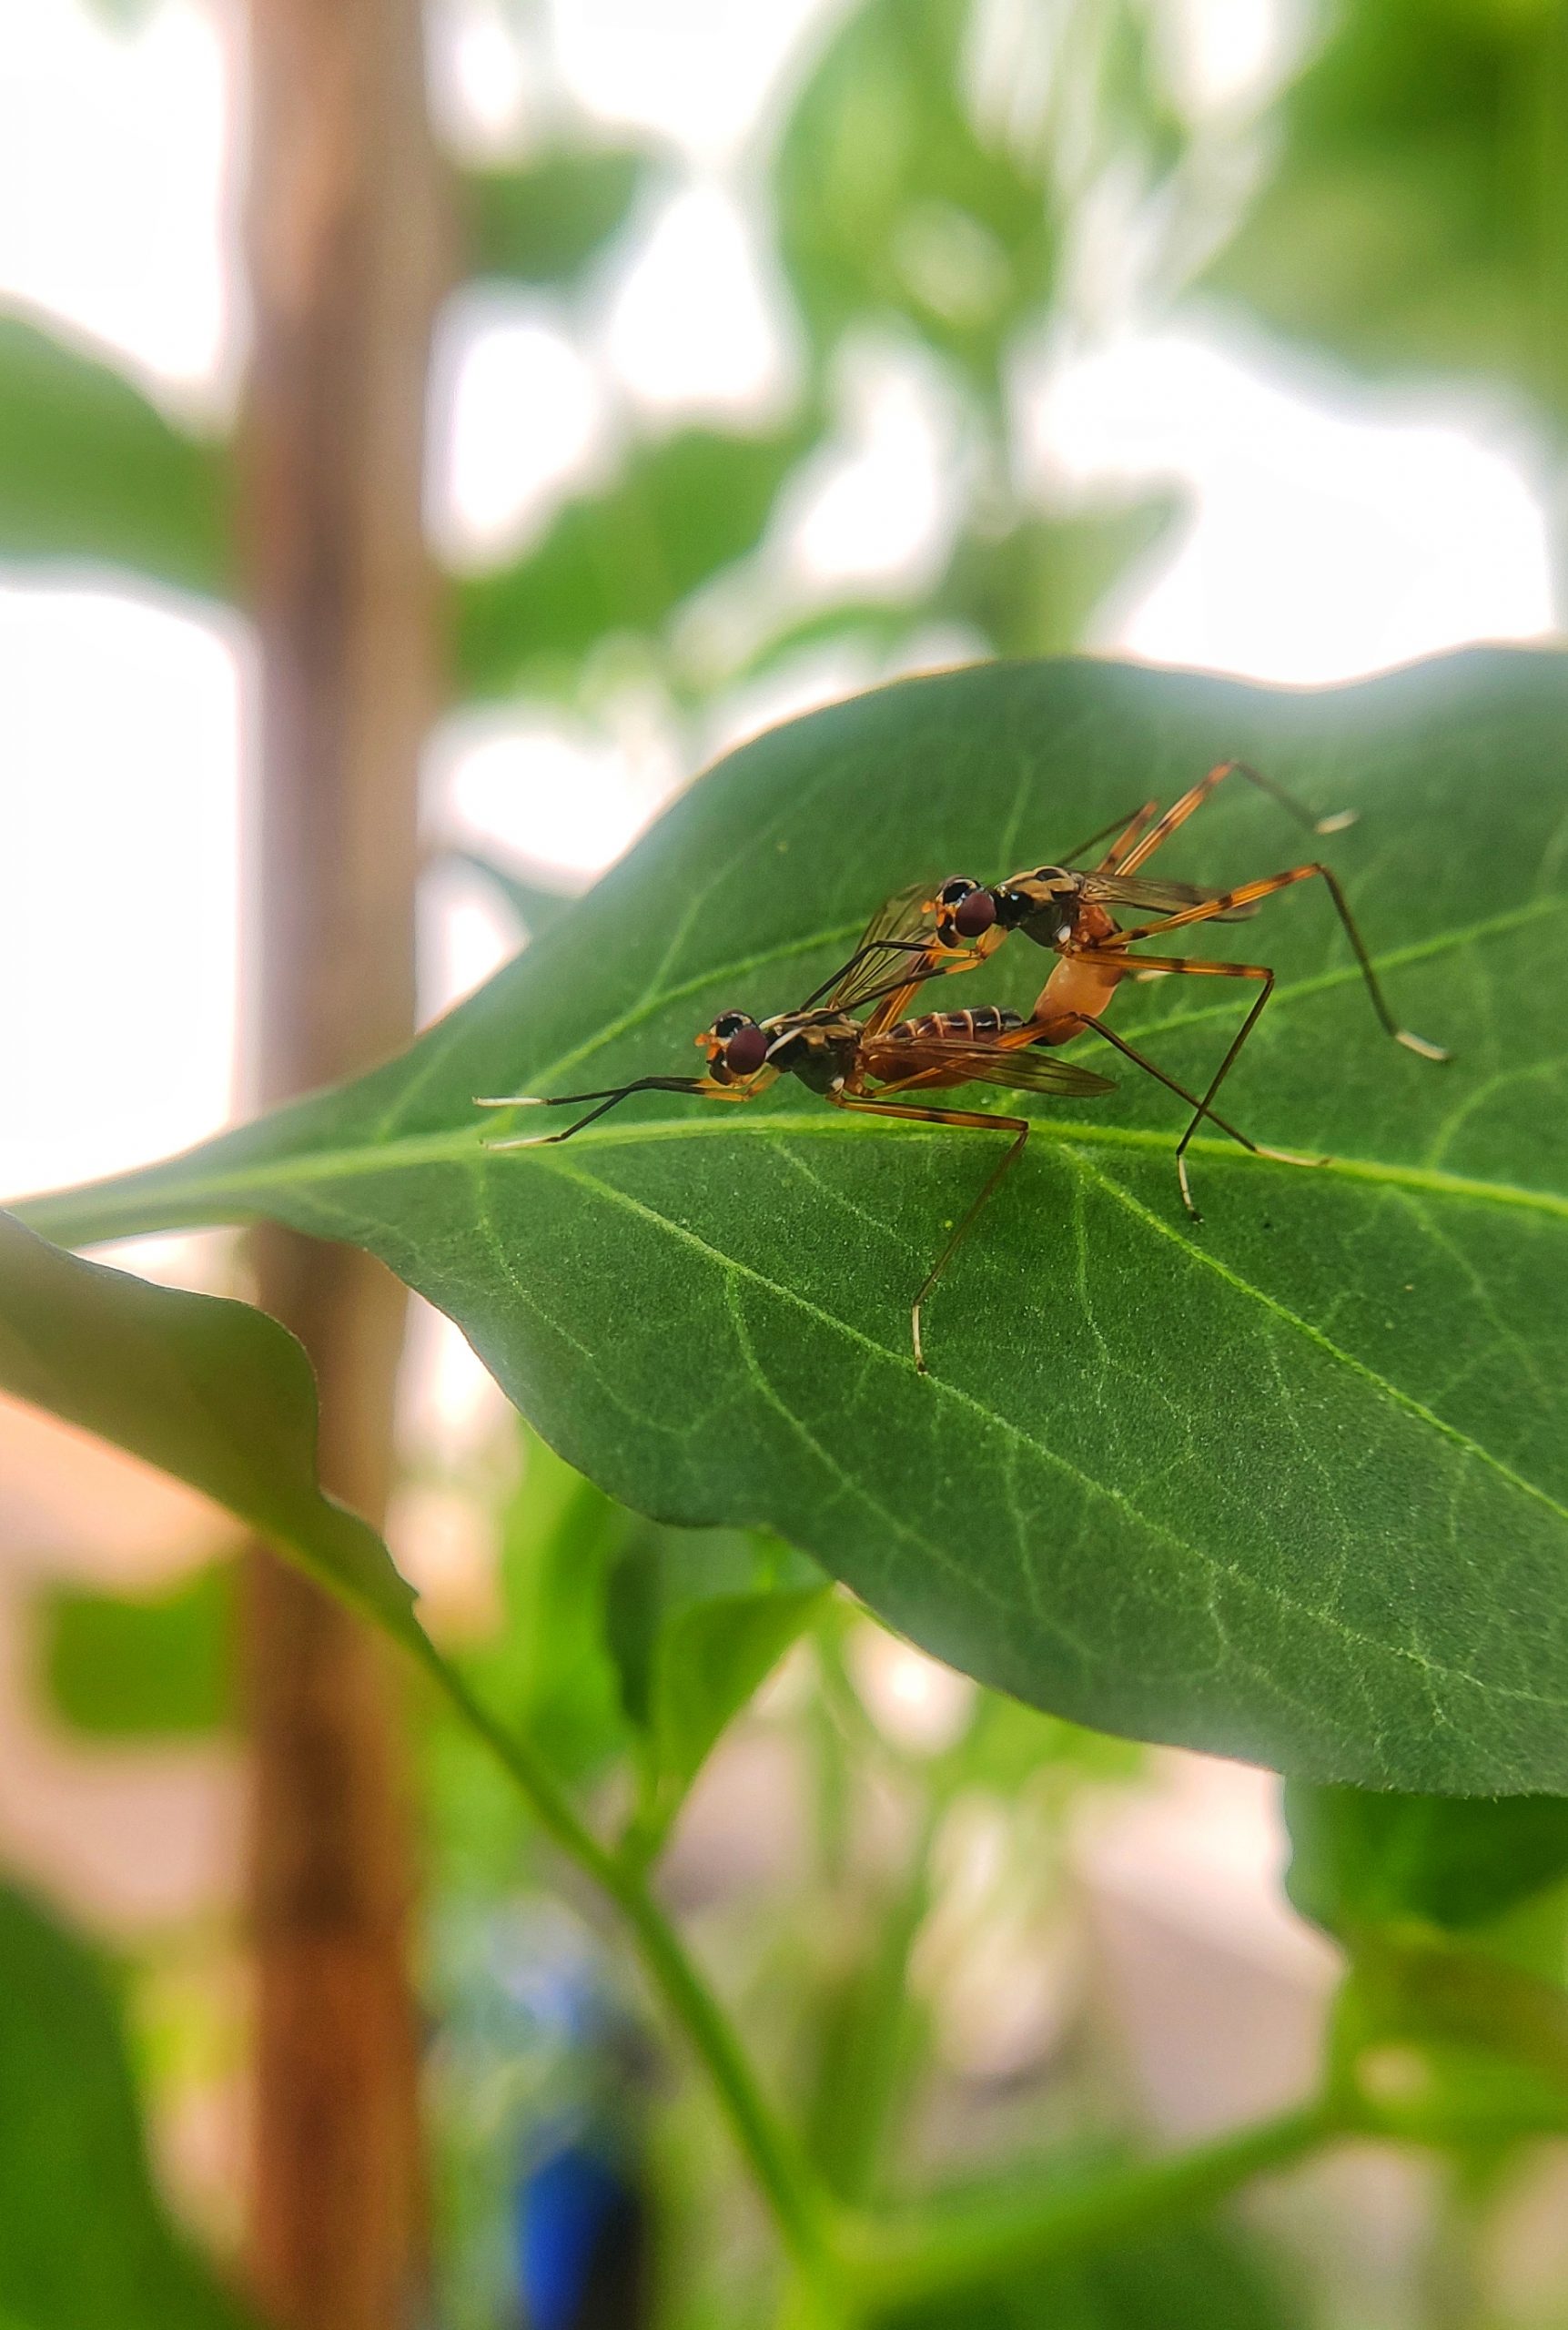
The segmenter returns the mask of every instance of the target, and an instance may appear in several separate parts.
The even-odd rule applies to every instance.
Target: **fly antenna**
[[[639,1079],[619,1088],[572,1095],[475,1098],[474,1105],[483,1107],[565,1106],[592,1104],[583,1117],[557,1133],[483,1141],[482,1147],[498,1152],[562,1141],[573,1136],[629,1097],[642,1091],[658,1090],[691,1094],[709,1089],[702,1079],[652,1077]]]

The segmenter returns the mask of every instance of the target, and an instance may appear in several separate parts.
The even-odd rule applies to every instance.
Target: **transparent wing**
[[[900,1082],[917,1076],[949,1085],[981,1082],[1020,1090],[1087,1097],[1115,1089],[1113,1080],[1032,1046],[1007,1048],[932,1037],[925,1039],[875,1039],[862,1047],[862,1061],[867,1072],[881,1081]]]
[[[935,908],[931,884],[921,882],[892,895],[874,915],[851,957],[811,1000],[827,1009],[850,1011],[896,986],[916,983],[942,963],[936,946]],[[928,945],[932,959],[928,960],[924,951]]]
[[[1089,901],[1108,906],[1122,906],[1157,914],[1179,913],[1196,906],[1208,904],[1224,896],[1225,891],[1171,881],[1098,872],[1086,876],[1084,895]],[[1256,901],[1213,915],[1211,920],[1229,921],[1246,919],[1258,910]]]

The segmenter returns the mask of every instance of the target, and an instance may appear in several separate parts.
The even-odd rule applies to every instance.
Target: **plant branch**
[[[546,1766],[531,1747],[500,1724],[435,1648],[428,1646],[424,1662],[450,1706],[502,1765],[551,1838],[616,1906],[635,1935],[648,1976],[705,2069],[736,2141],[775,2217],[782,2238],[803,2278],[815,2291],[827,2295],[837,2274],[832,2256],[824,2196],[791,2134],[762,2094],[746,2055],[728,2021],[652,1895],[642,1872],[618,1859],[583,1825]]]
[[[1341,2119],[1329,2105],[1318,2102],[1175,2156],[1108,2172],[1078,2186],[941,2211],[926,2207],[916,2216],[863,2226],[848,2262],[860,2304],[874,2309],[909,2300],[939,2297],[1025,2268],[1041,2266],[1147,2232],[1169,2219],[1203,2211],[1259,2173],[1300,2161],[1345,2132]]]

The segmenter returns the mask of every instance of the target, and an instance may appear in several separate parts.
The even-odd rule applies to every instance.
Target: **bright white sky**
[[[202,1136],[228,1109],[234,1022],[235,795],[240,709],[235,641],[191,608],[15,580],[0,591],[0,747],[5,827],[0,859],[0,990],[6,1001],[0,1187],[18,1190],[114,1170]],[[1124,340],[1053,387],[1038,418],[1056,470],[1082,483],[1176,479],[1195,499],[1178,550],[1099,643],[1274,680],[1331,681],[1476,636],[1534,636],[1549,623],[1544,532],[1523,471],[1502,440],[1406,400],[1376,404],[1330,380],[1305,388],[1278,356],[1184,334]],[[432,484],[436,525],[454,556],[481,557],[528,522],[591,450],[604,403],[626,397],[668,412],[766,405],[787,381],[790,352],[751,231],[732,193],[741,147],[822,0],[557,0],[561,55],[580,99],[606,118],[657,127],[683,146],[690,175],[619,280],[589,360],[572,345],[546,301],[465,308],[450,319],[440,370],[457,421],[447,474]],[[107,34],[78,0],[0,0],[0,298],[24,298],[109,342],[175,406],[220,413],[238,370],[238,330],[223,279],[225,66],[215,5],[164,0],[134,39]],[[667,737],[634,689],[593,735],[542,722],[487,722],[435,755],[436,814],[582,877],[621,850],[677,774]],[[866,350],[846,390],[847,443],[803,493],[787,556],[804,581],[917,569],[941,537],[942,395]],[[445,0],[441,110],[476,147],[513,135],[527,78],[490,0]],[[450,883],[432,901],[427,992],[432,1008],[489,969],[503,937],[475,896]],[[1215,87],[1246,77],[1266,45],[1268,0],[1196,0],[1198,64]],[[731,706],[728,728],[862,674],[813,669],[772,701]]]

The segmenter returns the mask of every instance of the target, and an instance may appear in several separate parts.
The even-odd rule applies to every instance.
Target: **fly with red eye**
[[[1177,1146],[1177,1166],[1183,1203],[1197,1220],[1185,1162],[1188,1146],[1255,1027],[1276,983],[1273,968],[1257,964],[1137,954],[1141,942],[1207,922],[1246,919],[1267,897],[1308,878],[1320,878],[1329,892],[1379,1021],[1388,1036],[1428,1060],[1444,1061],[1450,1054],[1397,1024],[1336,874],[1318,859],[1223,890],[1144,876],[1139,870],[1229,775],[1240,775],[1317,836],[1339,831],[1355,821],[1353,811],[1317,819],[1274,780],[1243,762],[1227,761],[1215,766],[1161,816],[1153,800],[1091,836],[1059,865],[1036,867],[989,886],[964,876],[898,893],[880,909],[843,972],[903,958],[907,984],[895,1011],[902,1011],[925,979],[974,967],[1017,930],[1058,957],[1030,1014],[1038,1042],[1054,1047],[1092,1031],[1168,1085],[1164,1073],[1106,1024],[1104,1014],[1121,981],[1130,976],[1166,974],[1247,979],[1259,988]],[[1106,854],[1088,869],[1071,863],[1113,836]],[[1129,928],[1118,926],[1110,909],[1129,909],[1149,917]]]
[[[1009,1133],[1012,1140],[950,1235],[915,1297],[910,1316],[916,1368],[925,1373],[922,1308],[984,1209],[1024,1150],[1031,1126],[1025,1117],[910,1103],[904,1096],[980,1084],[1059,1097],[1091,1098],[1114,1089],[1110,1079],[1042,1050],[1038,1028],[1017,1013],[994,1006],[903,1020],[896,1017],[909,990],[905,978],[891,986],[863,948],[851,965],[804,1008],[760,1021],[739,1010],[722,1013],[694,1040],[707,1054],[708,1069],[700,1078],[642,1077],[617,1088],[562,1096],[513,1096],[475,1100],[482,1108],[583,1106],[587,1112],[556,1134],[499,1140],[485,1145],[497,1152],[547,1145],[573,1138],[610,1110],[638,1093],[658,1091],[738,1102],[752,1101],[787,1073],[844,1110],[961,1130]],[[1259,1147],[1163,1071],[1150,1069],[1189,1105],[1254,1154],[1283,1156]]]

